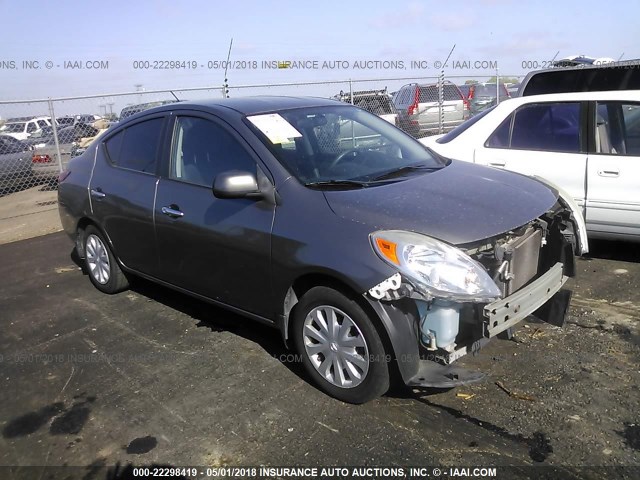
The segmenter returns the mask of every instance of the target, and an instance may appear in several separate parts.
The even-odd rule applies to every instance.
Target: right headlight
[[[388,230],[371,233],[371,240],[374,249],[381,259],[399,270],[414,286],[422,294],[431,298],[442,298],[456,301],[479,302],[489,302],[501,297],[501,291],[486,271],[483,266],[459,249],[439,240],[418,233],[398,230]]]

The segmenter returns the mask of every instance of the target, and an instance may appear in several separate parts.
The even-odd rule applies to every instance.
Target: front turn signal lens
[[[387,259],[391,262],[397,265],[400,265],[397,255],[397,244],[395,243],[379,237],[376,237],[375,240],[379,253],[383,255]]]

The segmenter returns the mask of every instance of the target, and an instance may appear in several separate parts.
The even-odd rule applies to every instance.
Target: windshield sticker
[[[247,117],[249,121],[251,121],[273,144],[290,143],[291,139],[303,136],[288,121],[278,114],[274,114],[255,115]]]

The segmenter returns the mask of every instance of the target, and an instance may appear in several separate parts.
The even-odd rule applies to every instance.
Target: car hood
[[[498,235],[519,227],[536,218],[552,207],[557,200],[557,194],[542,183],[522,175],[459,161],[452,161],[449,165],[438,171],[411,177],[404,181],[362,189],[324,192],[327,202],[335,214],[345,219],[370,225],[373,231],[383,229],[401,229],[421,233],[457,245],[471,243]]]

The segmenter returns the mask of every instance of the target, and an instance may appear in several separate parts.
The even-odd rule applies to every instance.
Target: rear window
[[[419,103],[437,102],[439,99],[438,85],[420,86],[420,92]],[[445,84],[443,90],[444,101],[457,101],[462,100],[461,94],[456,86],[451,84]]]
[[[164,118],[155,118],[143,122],[137,123],[129,127],[110,138],[105,143],[107,153],[112,163],[119,167],[147,173],[155,173],[157,164],[159,142]]]
[[[474,89],[474,95],[479,96],[496,97],[496,84],[486,84],[484,85],[476,85]],[[500,85],[500,95],[504,95],[506,92],[504,85]]]
[[[525,85],[521,95],[523,96],[554,93],[561,93],[591,91],[604,91],[619,90],[640,89],[640,69],[630,64],[627,68],[621,67],[597,68],[561,69],[534,73]]]
[[[412,103],[416,86],[410,87],[407,86],[402,88],[399,92],[397,92],[394,98],[394,103],[396,106],[407,105]]]

